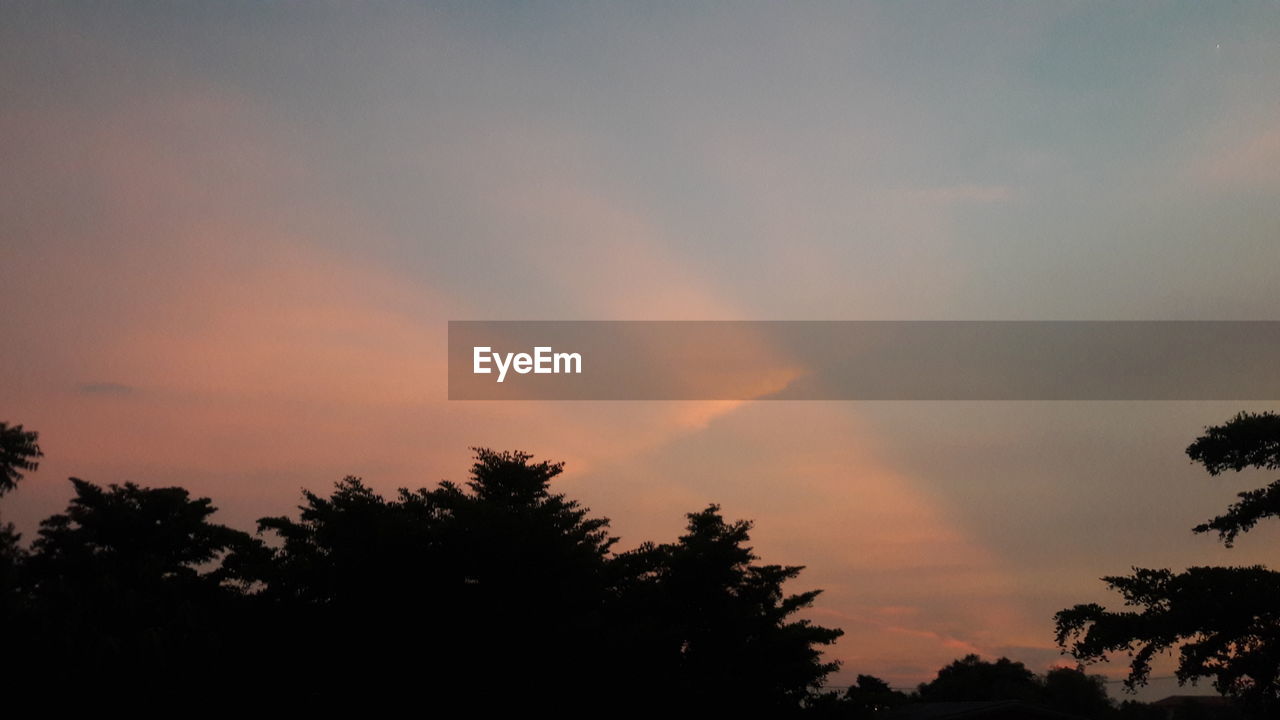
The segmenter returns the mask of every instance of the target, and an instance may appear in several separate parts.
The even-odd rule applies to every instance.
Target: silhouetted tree
[[[970,654],[940,669],[934,680],[920,685],[918,691],[921,699],[928,702],[951,701],[972,701],[1017,700],[1028,702],[1036,702],[1042,699],[1041,687],[1036,675],[1022,664],[1003,657],[994,662],[985,661],[975,654]]]
[[[38,443],[38,434],[34,431],[25,431],[21,424],[10,426],[4,422],[0,422],[0,495],[12,490],[27,472],[38,470],[38,458],[43,456]]]
[[[1280,416],[1273,413],[1240,413],[1225,424],[1207,428],[1204,434],[1189,446],[1186,452],[1193,461],[1201,463],[1211,475],[1216,476],[1227,470],[1240,471],[1250,467],[1268,470],[1280,469]],[[1280,479],[1263,488],[1239,493],[1240,501],[1229,507],[1226,513],[1194,528],[1197,533],[1218,532],[1224,544],[1231,548],[1238,535],[1251,529],[1259,520],[1280,515]]]
[[[11,523],[0,522],[0,632],[4,631],[4,623],[14,616],[20,602],[20,590],[18,582],[18,572],[27,554],[20,543],[21,536]]]
[[[1013,700],[1043,706],[1074,715],[1091,718],[1103,717],[1112,709],[1102,676],[1089,676],[1080,668],[1053,668],[1040,677],[1021,663],[1002,657],[994,662],[982,660],[978,655],[970,654],[941,668],[933,681],[919,685],[918,698],[925,702],[986,701]]]
[[[215,681],[235,695],[274,693],[302,702],[370,695],[420,698],[432,706],[465,705],[469,711],[557,709],[578,714],[642,708],[673,714],[731,709],[779,714],[803,708],[837,663],[823,662],[820,649],[841,634],[792,617],[816,598],[818,590],[788,596],[781,588],[801,567],[759,564],[747,541],[750,522],[726,523],[715,506],[689,516],[689,531],[677,541],[614,556],[607,522],[549,487],[563,464],[534,461],[530,454],[476,448],[469,481],[460,486],[449,482],[385,498],[355,477],[344,478],[327,497],[305,491],[297,517],[262,517],[258,528],[276,541],[270,544],[211,521],[213,504],[178,487],[144,488],[131,483],[102,487],[72,478],[75,494],[65,512],[44,520],[29,553],[14,541],[0,547],[12,556],[0,636],[23,663],[17,673],[21,688],[74,685],[82,691],[146,686],[146,693],[194,694],[198,686]]]
[[[828,690],[812,694],[805,704],[805,716],[816,718],[841,718],[845,720],[867,720],[871,718],[883,717],[890,711],[897,707],[911,702],[912,698],[906,694],[892,689],[885,680],[866,674],[857,676],[856,683],[846,688],[844,692]]]
[[[1219,692],[1244,698],[1250,705],[1274,712],[1280,705],[1280,591],[1280,574],[1261,566],[1242,567],[1194,567],[1178,574],[1170,570],[1134,568],[1133,575],[1102,578],[1135,610],[1109,611],[1097,604],[1083,604],[1058,612],[1055,618],[1057,643],[1079,659],[1091,663],[1119,651],[1132,656],[1126,685],[1131,689],[1146,682],[1154,655],[1178,646],[1179,660],[1176,673],[1180,683],[1210,676]],[[1272,413],[1240,413],[1223,425],[1208,428],[1186,451],[1193,461],[1201,463],[1212,475],[1251,467],[1272,470],[1280,468],[1280,418]],[[1262,489],[1241,493],[1240,500],[1223,515],[1194,528],[1196,532],[1217,532],[1227,547],[1262,518],[1280,516],[1280,484],[1279,480]]]
[[[1087,674],[1082,667],[1060,667],[1047,670],[1042,679],[1041,703],[1062,712],[1089,718],[1100,718],[1106,716],[1113,708],[1107,693],[1104,676]]]
[[[633,572],[633,584],[623,606],[629,616],[636,617],[647,634],[647,650],[641,653],[649,666],[650,686],[667,695],[671,704],[689,713],[716,707],[729,713],[734,708],[774,713],[798,710],[821,686],[826,676],[838,668],[837,662],[823,662],[820,646],[832,644],[843,632],[791,617],[813,602],[820,590],[787,595],[781,586],[804,569],[799,566],[761,565],[749,545],[750,521],[725,522],[715,504],[688,516],[688,531],[676,544],[646,545],[618,559]]]
[[[215,509],[207,498],[191,499],[183,488],[143,488],[131,483],[103,488],[72,477],[75,493],[65,513],[46,518],[21,569],[22,620],[9,628],[11,642],[21,650],[34,678],[105,682],[124,674],[145,676],[158,692],[183,685],[194,688],[215,667],[229,678],[229,669],[221,663],[238,651],[233,617],[243,589],[221,569],[219,559],[231,550],[246,549],[257,542],[245,533],[208,521]]]
[[[482,707],[510,697],[541,707],[577,701],[607,679],[600,624],[608,594],[606,560],[614,539],[607,534],[608,520],[589,517],[587,509],[548,488],[563,464],[533,461],[530,454],[476,448],[470,479],[464,488],[444,481],[436,489],[401,490],[394,500],[386,500],[355,478],[346,478],[327,499],[306,491],[299,519],[263,518],[259,526],[284,540],[269,569],[253,576],[266,587],[261,596],[279,621],[270,633],[288,633],[280,644],[306,665],[325,663],[334,653],[366,659],[354,672],[364,679],[404,678],[455,697],[469,694]],[[394,631],[375,627],[379,618],[395,624]]]
[[[25,431],[21,424],[12,426],[0,421],[0,496],[13,489],[27,472],[38,470],[38,458],[43,455],[39,448],[37,431]],[[18,568],[26,553],[20,544],[20,535],[12,524],[0,519],[0,618],[13,613],[16,600]]]
[[[36,459],[42,456],[38,434],[33,430],[24,430],[20,424],[10,427],[9,423],[0,423],[0,496],[16,487],[25,474],[36,470],[40,464]],[[17,609],[18,598],[18,569],[26,555],[21,543],[22,537],[12,524],[0,519],[0,620],[11,617]]]
[[[869,675],[857,675],[856,684],[848,688],[844,696],[853,718],[869,718],[885,712],[906,703],[909,699],[906,694],[892,689],[887,682],[877,677]]]

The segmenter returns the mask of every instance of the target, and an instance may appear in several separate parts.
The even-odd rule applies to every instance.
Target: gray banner
[[[1280,400],[1280,321],[450,321],[449,326],[449,399],[459,400]]]

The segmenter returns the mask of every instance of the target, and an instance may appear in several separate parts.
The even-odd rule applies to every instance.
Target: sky
[[[568,464],[558,488],[609,519],[623,549],[680,535],[685,515],[716,501],[729,517],[754,519],[753,547],[765,562],[806,565],[791,590],[825,589],[808,616],[847,633],[828,654],[843,663],[836,685],[867,672],[910,687],[962,654],[1007,655],[1039,671],[1067,661],[1052,644],[1052,613],[1079,602],[1115,603],[1097,578],[1145,567],[1266,562],[1279,534],[1260,527],[1230,550],[1189,530],[1270,477],[1252,474],[1209,479],[1183,452],[1204,427],[1267,404],[1074,402],[451,402],[446,399],[447,320],[1280,320],[1280,3],[1195,3],[231,3],[6,3],[0,13],[0,419],[38,430],[46,458],[1,509],[28,536],[72,494],[66,479],[184,486],[215,501],[220,521],[244,528],[353,473],[383,492],[465,478],[472,446],[523,450]],[[1096,669],[1120,678],[1124,659]]]

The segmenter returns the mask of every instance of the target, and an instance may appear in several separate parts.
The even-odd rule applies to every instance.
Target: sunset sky
[[[1280,319],[1280,3],[1229,3],[301,3],[5,3],[0,18],[0,419],[39,431],[46,459],[0,509],[30,540],[39,520],[66,505],[72,475],[99,483],[179,484],[216,501],[219,521],[248,529],[258,517],[292,511],[303,487],[323,491],[349,473],[386,492],[465,478],[471,446],[524,450],[568,464],[558,488],[611,520],[622,549],[678,536],[686,514],[717,501],[729,517],[755,520],[754,548],[765,561],[807,566],[791,589],[825,588],[809,617],[847,633],[829,653],[844,663],[836,684],[867,672],[910,687],[962,654],[1007,655],[1039,671],[1064,661],[1052,643],[1052,613],[1077,602],[1114,602],[1097,578],[1131,568],[1269,562],[1280,532],[1262,526],[1230,550],[1189,530],[1271,476],[1251,474],[1210,479],[1182,453],[1205,426],[1275,404],[1071,402],[451,402],[445,399],[447,320]],[[1098,668],[1120,678],[1124,661]]]

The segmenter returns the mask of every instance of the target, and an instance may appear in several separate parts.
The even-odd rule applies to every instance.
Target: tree
[[[1193,462],[1200,462],[1211,475],[1216,476],[1227,470],[1241,471],[1250,467],[1271,470],[1280,469],[1280,416],[1272,413],[1251,414],[1241,413],[1221,426],[1207,428],[1205,433],[1186,449]],[[1228,512],[1193,528],[1196,533],[1218,532],[1221,540],[1228,547],[1232,547],[1237,536],[1251,529],[1261,519],[1280,516],[1280,479],[1263,488],[1239,493],[1240,501],[1230,506]]]
[[[811,605],[821,590],[787,594],[781,586],[804,570],[802,566],[760,565],[749,543],[750,521],[726,522],[715,504],[688,516],[687,532],[675,544],[646,544],[618,559],[630,578],[621,606],[643,634],[639,656],[645,665],[632,671],[648,677],[647,686],[664,697],[657,703],[689,714],[710,709],[781,713],[799,710],[820,689],[827,675],[838,668],[838,662],[824,662],[820,647],[834,643],[843,631],[818,626],[792,615]]]
[[[4,422],[0,422],[0,496],[15,488],[26,472],[32,472],[38,469],[38,458],[43,456],[38,443],[38,432],[24,430],[22,424],[11,426]],[[16,611],[19,600],[18,571],[26,556],[25,550],[20,543],[21,537],[12,523],[0,521],[0,618],[10,617]]]
[[[277,694],[302,702],[378,694],[466,704],[473,712],[551,710],[562,714],[615,713],[620,704],[674,714],[725,710],[785,714],[807,707],[836,663],[822,660],[821,649],[842,633],[795,618],[820,592],[786,593],[782,588],[802,567],[759,564],[749,542],[749,521],[726,522],[715,505],[689,516],[688,532],[675,542],[615,555],[608,522],[550,487],[564,467],[523,453],[476,448],[469,480],[383,496],[356,477],[345,477],[328,496],[305,491],[297,516],[260,518],[259,532],[275,535],[271,544],[213,522],[213,504],[178,487],[100,486],[72,478],[75,494],[65,512],[45,519],[30,552],[18,553],[13,582],[4,586],[0,636],[23,663],[5,678],[28,693],[51,684],[118,688],[146,681],[149,691],[189,695],[211,681],[248,695]]]
[[[856,679],[856,684],[847,689],[844,698],[853,718],[869,718],[906,703],[909,699],[906,694],[892,689],[888,683],[878,677],[859,674]]]
[[[384,498],[353,476],[342,480],[328,498],[306,491],[298,519],[272,517],[259,520],[260,530],[277,534],[283,545],[253,579],[263,584],[263,613],[273,619],[265,633],[273,650],[291,659],[301,677],[324,671],[335,656],[363,658],[350,672],[349,685],[363,687],[399,681],[491,708],[503,698],[538,707],[558,705],[608,687],[611,658],[606,651],[601,622],[609,595],[607,562],[612,544],[607,519],[590,517],[589,510],[549,488],[564,464],[533,460],[531,454],[476,448],[469,481],[463,487],[449,482]]]
[[[1105,715],[1112,709],[1102,676],[1088,676],[1082,668],[1062,667],[1051,669],[1041,677],[1021,663],[1002,657],[993,662],[982,660],[977,654],[970,654],[940,669],[934,680],[919,686],[918,698],[926,702],[964,702],[1013,700],[1046,706],[1062,712],[1082,717],[1097,718]]]
[[[1057,643],[1081,661],[1096,662],[1115,652],[1127,652],[1131,659],[1126,685],[1131,690],[1146,683],[1155,654],[1178,648],[1177,677],[1180,683],[1211,677],[1217,691],[1244,699],[1247,704],[1274,712],[1280,705],[1280,590],[1280,574],[1263,566],[1243,567],[1194,567],[1179,573],[1166,569],[1134,568],[1133,575],[1103,577],[1109,587],[1120,593],[1126,606],[1135,610],[1110,611],[1097,604],[1081,604],[1059,612],[1055,617]],[[1280,470],[1280,417],[1272,413],[1240,413],[1222,425],[1210,427],[1187,448],[1187,455],[1213,475],[1250,468]],[[1242,493],[1226,513],[1194,528],[1197,533],[1216,532],[1227,547],[1262,519],[1280,515],[1280,484],[1280,480],[1260,489]]]
[[[21,536],[11,523],[0,522],[0,620],[10,617],[16,610],[19,601],[18,572],[26,554],[20,543]]]
[[[21,424],[10,426],[4,422],[0,422],[0,495],[12,490],[23,477],[25,472],[31,472],[38,469],[38,458],[43,456],[38,443],[38,433],[34,431],[25,431]]]
[[[248,534],[208,521],[215,510],[208,498],[193,499],[180,487],[146,488],[130,483],[104,488],[72,477],[75,494],[65,512],[42,520],[38,536],[19,569],[18,616],[6,632],[9,647],[19,648],[34,681],[77,678],[77,682],[107,682],[124,674],[146,674],[160,691],[195,685],[213,672],[230,679],[237,664],[229,660],[240,649],[237,616],[245,589],[226,573],[219,560],[232,551],[248,552],[256,543]]]
[[[985,661],[975,654],[970,654],[940,669],[934,680],[920,685],[918,691],[921,699],[928,702],[1014,700],[1037,702],[1041,695],[1041,687],[1035,674],[1021,663],[1002,657],[994,662]]]
[[[1043,675],[1043,703],[1062,712],[1089,718],[1097,718],[1108,714],[1112,707],[1106,688],[1104,676],[1087,674],[1081,666],[1052,668]]]

